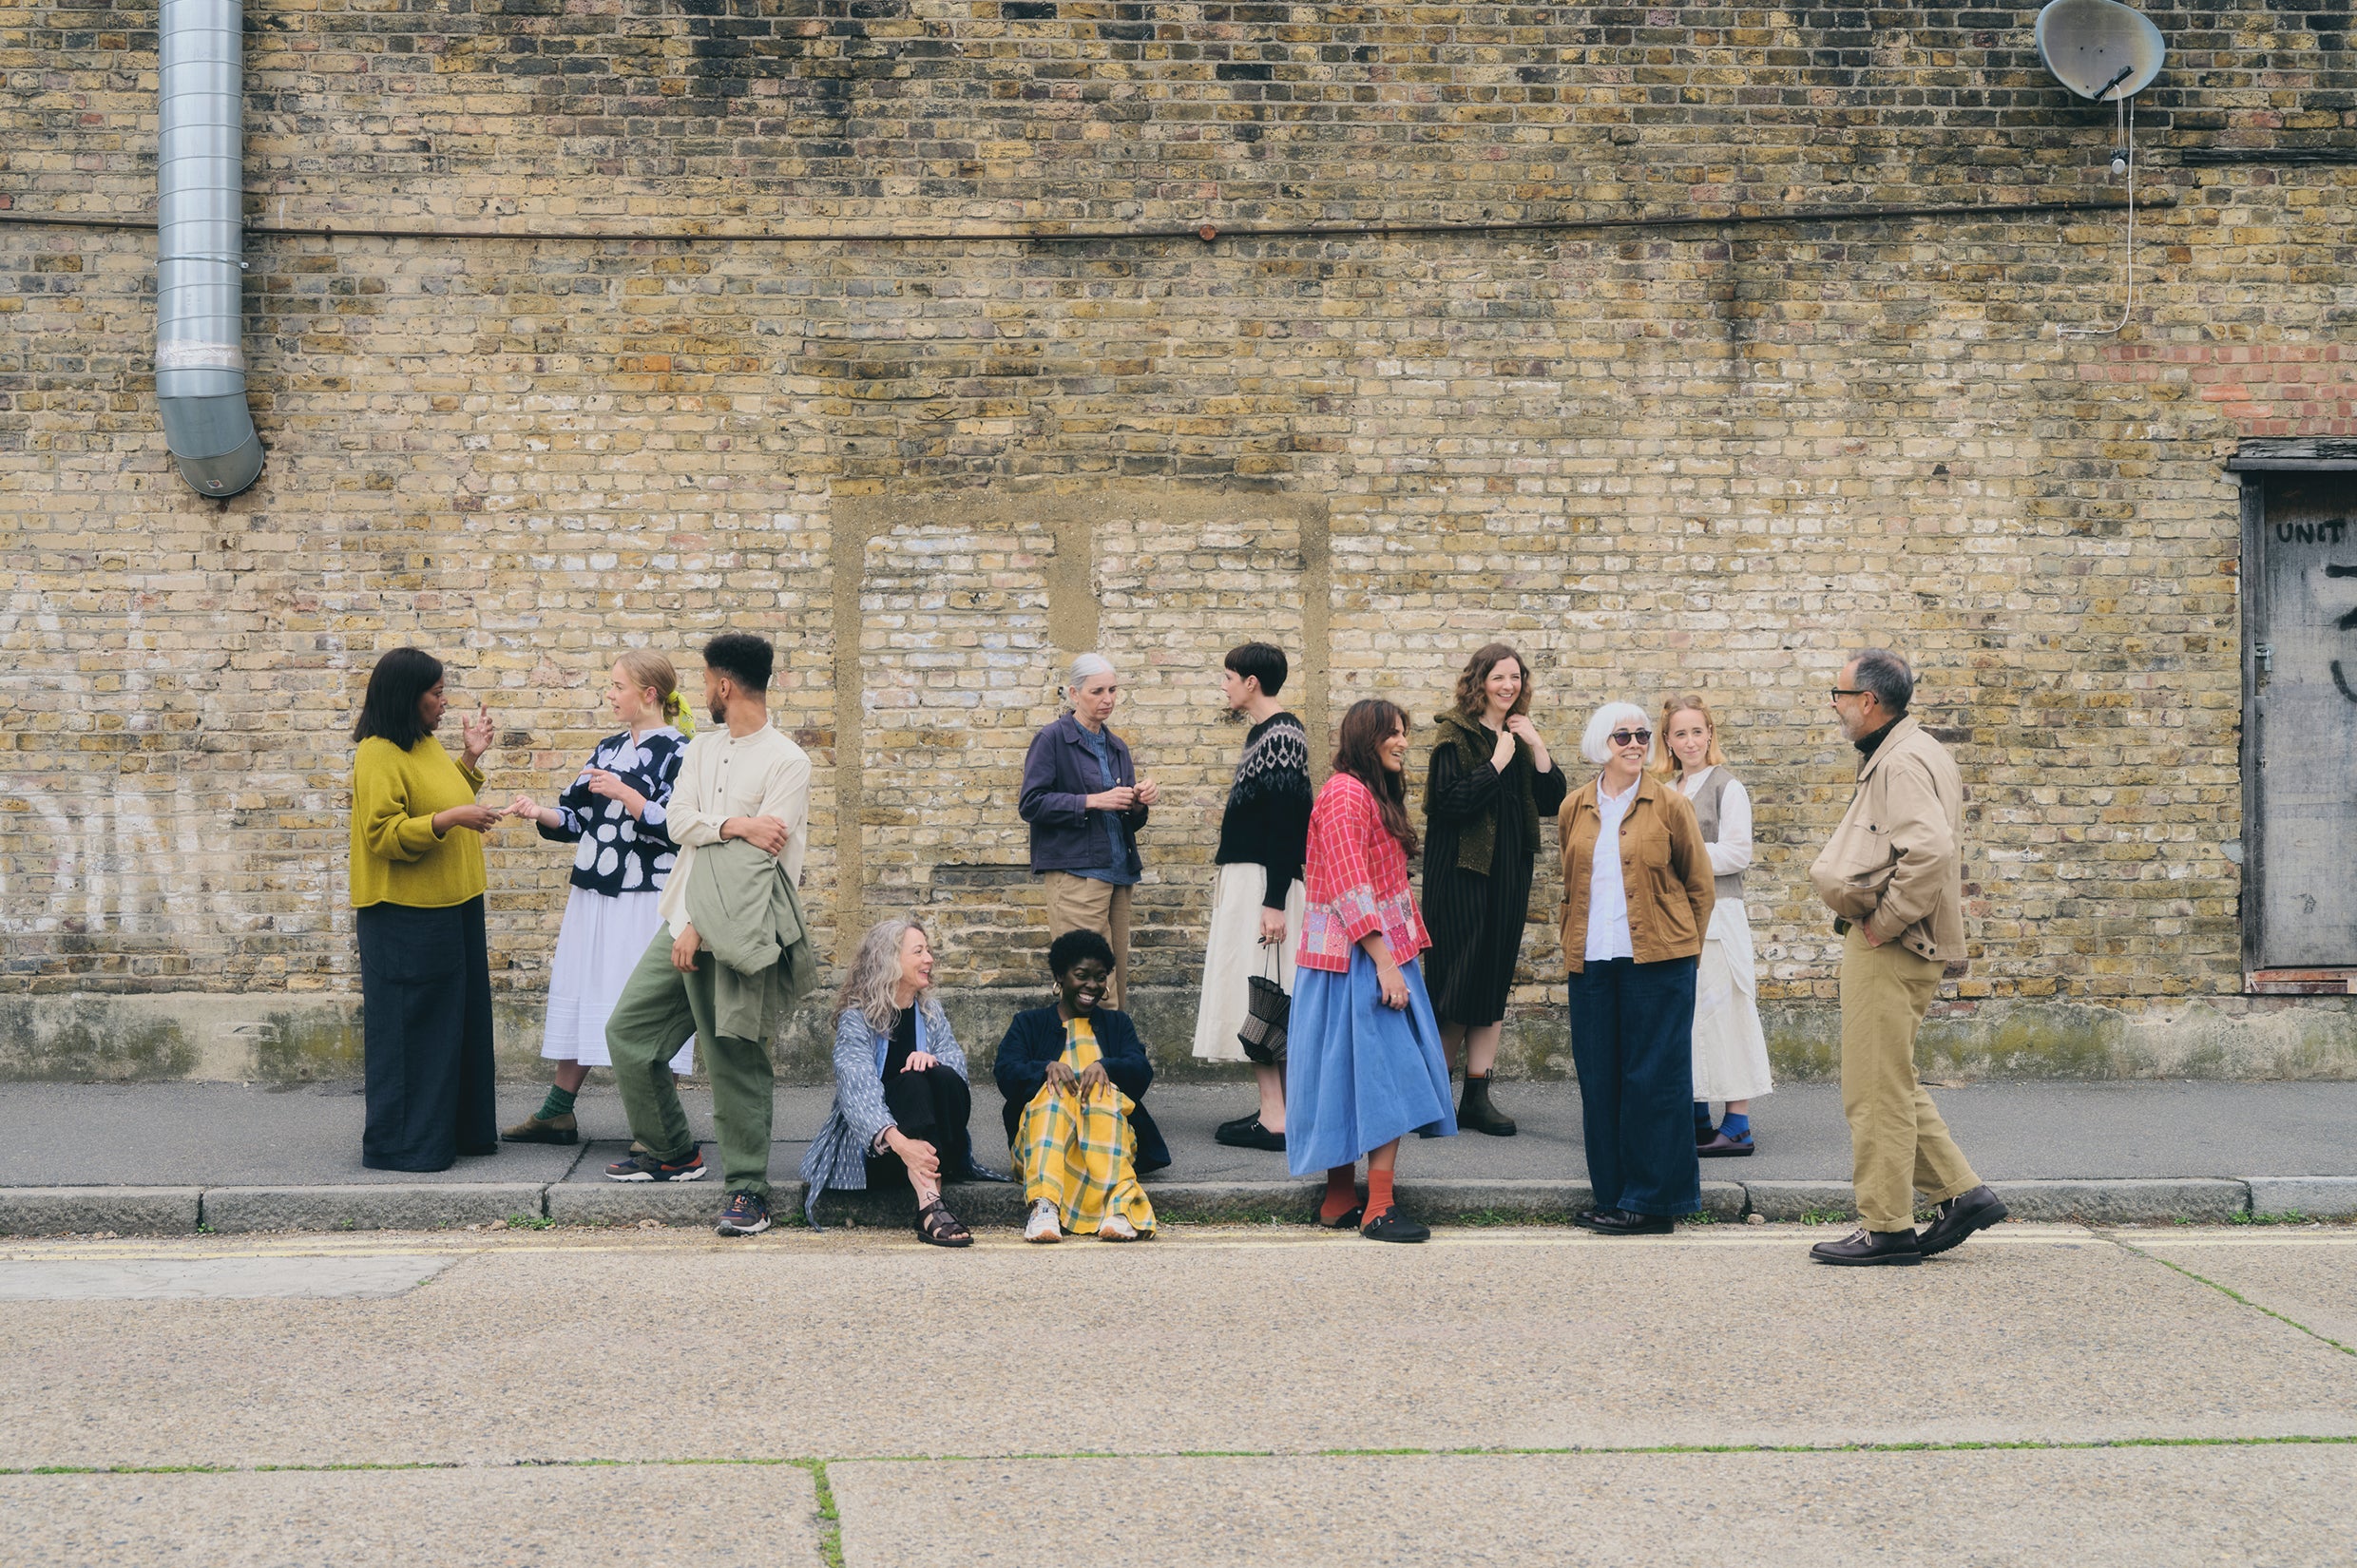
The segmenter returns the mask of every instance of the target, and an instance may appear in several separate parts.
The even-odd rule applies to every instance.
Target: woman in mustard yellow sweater
[[[483,707],[462,725],[463,755],[454,760],[433,735],[446,708],[443,665],[424,651],[404,646],[382,655],[372,674],[355,729],[349,886],[356,914],[364,1011],[366,1105],[362,1163],[372,1169],[427,1172],[448,1169],[458,1156],[497,1152],[491,1005],[485,923],[486,870],[481,837],[504,813],[476,803],[481,756],[492,739],[491,720]]]

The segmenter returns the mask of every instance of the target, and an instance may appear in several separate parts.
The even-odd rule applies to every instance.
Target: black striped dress
[[[1455,745],[1444,739],[1432,755],[1427,781],[1422,908],[1434,947],[1426,957],[1426,982],[1438,1022],[1478,1027],[1503,1021],[1527,919],[1538,842],[1524,842],[1520,810],[1500,812],[1500,803],[1520,792],[1513,779],[1532,767],[1519,750],[1503,774],[1486,761],[1467,771]],[[1466,827],[1485,814],[1496,822],[1490,874],[1485,875],[1458,868],[1459,846]],[[1568,793],[1561,765],[1530,777],[1541,823],[1558,814]]]

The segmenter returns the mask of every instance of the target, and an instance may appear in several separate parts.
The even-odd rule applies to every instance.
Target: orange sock
[[[1393,1172],[1389,1170],[1379,1170],[1370,1167],[1368,1179],[1367,1217],[1371,1220],[1393,1206]]]
[[[1338,1219],[1357,1204],[1354,1164],[1330,1168],[1326,1195],[1319,1211],[1321,1220],[1331,1223]]]

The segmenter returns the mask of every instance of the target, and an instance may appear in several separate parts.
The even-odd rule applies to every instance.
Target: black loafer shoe
[[[1354,1229],[1359,1226],[1364,1216],[1364,1205],[1356,1205],[1332,1220],[1326,1219],[1321,1214],[1313,1214],[1313,1222],[1321,1228],[1332,1230]]]
[[[1919,1236],[1918,1248],[1922,1256],[1937,1255],[1958,1246],[1975,1233],[2004,1220],[2008,1214],[2007,1207],[1983,1184],[1939,1205],[1937,1219]]]
[[[1370,1240],[1399,1243],[1419,1243],[1428,1240],[1431,1233],[1429,1228],[1408,1217],[1394,1204],[1360,1226],[1360,1235]]]
[[[1222,1124],[1215,1132],[1216,1140],[1219,1145],[1283,1153],[1286,1147],[1284,1134],[1269,1132],[1255,1116]]]
[[[1641,1214],[1625,1211],[1612,1211],[1595,1214],[1589,1228],[1600,1235],[1657,1235],[1672,1233],[1676,1229],[1673,1216]]]
[[[1849,1266],[1913,1266],[1923,1261],[1916,1233],[1911,1230],[1890,1233],[1875,1233],[1861,1229],[1842,1240],[1818,1243],[1811,1249],[1811,1259],[1821,1263]]]
[[[1621,1212],[1616,1209],[1599,1209],[1580,1214],[1574,1216],[1573,1222],[1576,1226],[1592,1231],[1597,1231],[1603,1220],[1619,1217]]]

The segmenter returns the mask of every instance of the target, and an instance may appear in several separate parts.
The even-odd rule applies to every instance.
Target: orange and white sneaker
[[[1044,1198],[1033,1201],[1025,1226],[1024,1235],[1025,1241],[1033,1243],[1059,1243],[1063,1235],[1058,1210],[1052,1201]]]

